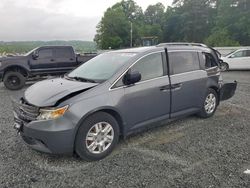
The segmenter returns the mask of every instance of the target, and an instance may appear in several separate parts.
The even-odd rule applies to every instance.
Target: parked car
[[[99,160],[107,156],[114,148],[120,137],[124,137],[148,127],[153,127],[156,122],[174,119],[193,114],[206,118],[211,117],[215,112],[220,101],[231,98],[235,93],[237,82],[224,83],[221,78],[218,58],[211,49],[206,47],[181,46],[160,46],[126,49],[104,53],[90,60],[61,78],[46,80],[34,84],[25,91],[24,95],[18,102],[14,102],[14,111],[15,123],[14,128],[18,130],[25,143],[32,148],[43,152],[60,154],[76,152],[83,160]]]
[[[226,56],[221,58],[224,62],[228,63],[228,69],[231,70],[250,70],[250,49],[240,49],[235,51],[234,51],[229,54]]]
[[[81,64],[96,56],[96,54],[90,54],[80,55],[75,53],[72,46],[45,46],[34,49],[23,56],[9,56],[0,58],[0,81],[3,81],[6,88],[13,90],[21,89],[25,84],[26,80],[37,76],[58,75],[63,74],[75,68]]]

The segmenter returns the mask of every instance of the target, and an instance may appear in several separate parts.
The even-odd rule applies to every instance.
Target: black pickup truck
[[[20,89],[24,86],[26,81],[35,77],[39,77],[51,75],[60,75],[65,73],[96,56],[98,54],[86,54],[82,55],[76,54],[72,46],[42,46],[44,47],[39,47],[32,50],[26,54],[22,56],[12,56],[0,57],[0,81],[4,82],[5,87],[11,90],[15,90]]]

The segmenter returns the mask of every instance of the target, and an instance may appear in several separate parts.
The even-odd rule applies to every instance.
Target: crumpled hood
[[[45,107],[54,106],[58,101],[59,100],[73,93],[83,91],[98,85],[97,83],[93,83],[83,82],[73,81],[62,78],[57,78],[55,79],[46,80],[39,82],[38,82],[31,86],[25,91],[24,95],[24,99],[29,103],[36,106],[41,107]]]

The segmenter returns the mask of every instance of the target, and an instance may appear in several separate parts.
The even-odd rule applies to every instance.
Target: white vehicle
[[[231,70],[238,70],[249,69],[250,71],[250,49],[240,49],[235,51],[234,51],[224,57],[221,57],[221,58],[224,62],[228,63],[228,69]]]

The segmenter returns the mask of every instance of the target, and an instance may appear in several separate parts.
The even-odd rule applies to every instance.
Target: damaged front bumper
[[[74,147],[74,140],[76,132],[76,128],[75,124],[71,121],[70,116],[65,115],[59,118],[52,120],[37,120],[38,112],[39,108],[31,105],[25,104],[21,102],[18,102],[12,99],[13,106],[14,110],[14,127],[18,132],[21,136],[23,140],[27,145],[33,149],[43,152],[56,154],[73,153]]]
[[[220,100],[222,101],[227,100],[234,96],[237,86],[237,81],[233,81],[235,82],[226,83],[222,83],[221,86],[219,93],[220,93]]]

